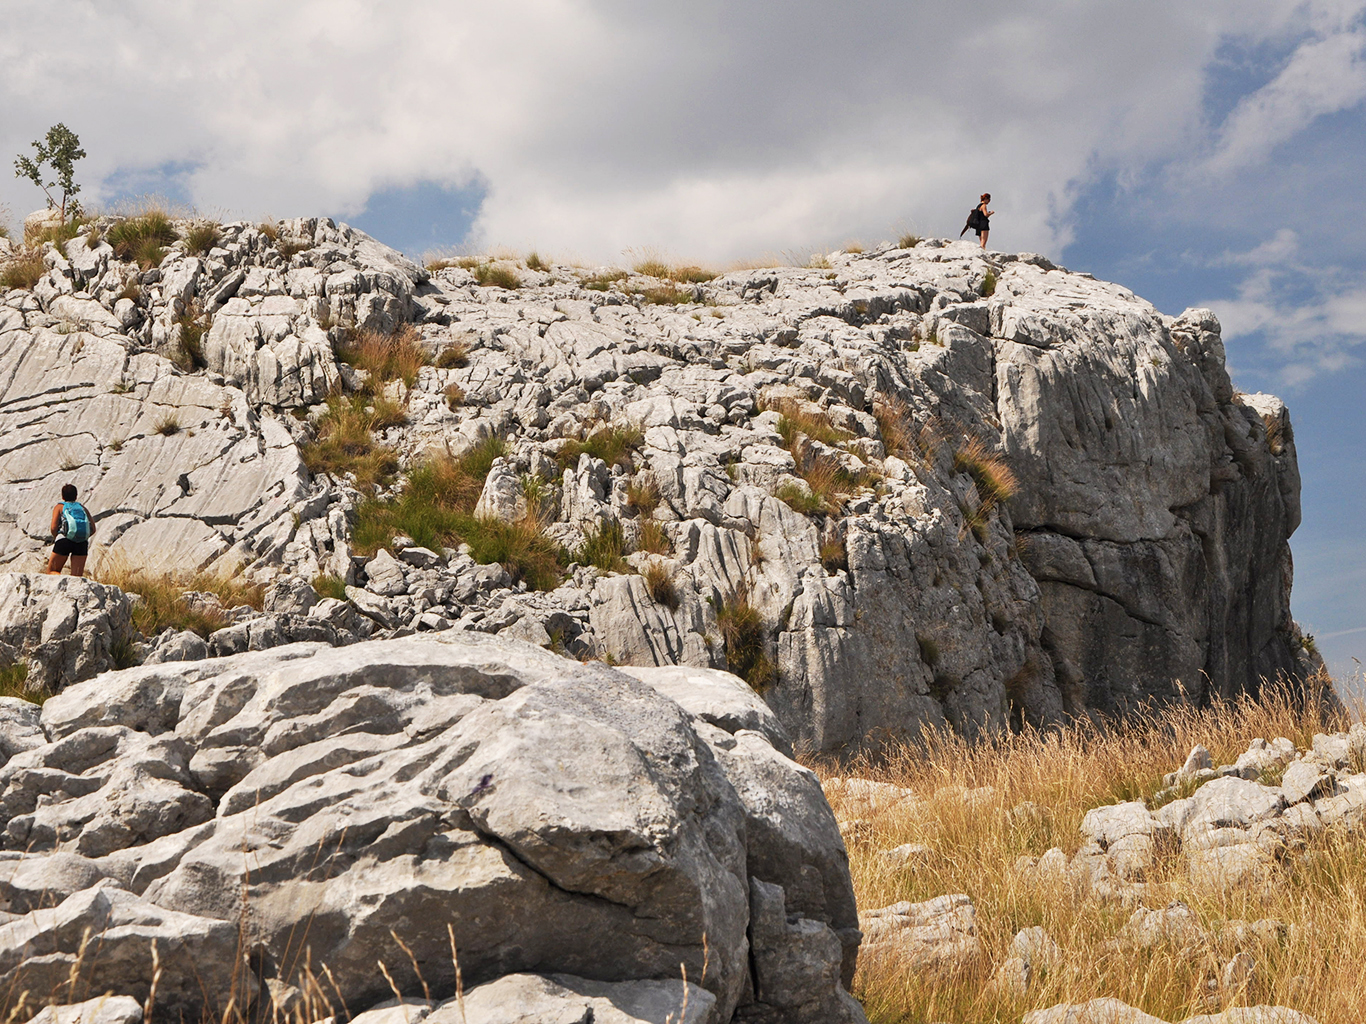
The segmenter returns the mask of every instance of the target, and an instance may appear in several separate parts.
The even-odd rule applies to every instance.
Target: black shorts
[[[73,541],[65,537],[57,538],[54,546],[54,553],[63,556],[76,556],[83,557],[88,556],[88,541]]]

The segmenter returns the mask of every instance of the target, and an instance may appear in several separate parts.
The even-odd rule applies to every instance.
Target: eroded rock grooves
[[[288,1007],[329,972],[330,998],[357,1013],[391,996],[379,960],[405,995],[454,996],[453,941],[474,1007],[514,998],[564,1013],[580,999],[604,1020],[658,1020],[681,1009],[686,968],[691,1020],[864,1021],[848,992],[860,937],[844,845],[815,775],[787,757],[788,739],[771,712],[739,678],[711,670],[585,666],[519,641],[448,629],[441,633],[334,648],[304,643],[218,659],[141,666],[75,684],[39,707],[0,697],[7,760],[0,769],[0,985],[10,996],[73,1003],[110,991],[142,1002],[149,997],[155,939],[162,971],[156,998],[164,1014],[220,1014],[227,1004]],[[100,947],[76,969],[87,930]]]
[[[0,308],[0,559],[13,568],[33,567],[57,484],[77,481],[111,550],[150,568],[242,568],[253,579],[333,573],[352,585],[349,604],[306,608],[291,621],[240,622],[207,653],[229,653],[301,639],[339,641],[451,626],[514,635],[623,664],[734,664],[717,612],[742,593],[759,615],[761,670],[750,674],[799,747],[828,752],[904,739],[945,721],[963,733],[1125,710],[1146,699],[1197,701],[1256,689],[1262,678],[1303,677],[1314,665],[1289,614],[1290,534],[1300,519],[1293,430],[1280,400],[1231,388],[1216,319],[1203,309],[1168,318],[1124,288],[1064,270],[1033,254],[991,254],[945,241],[828,257],[828,267],[739,271],[667,294],[693,302],[658,304],[639,275],[611,282],[575,268],[517,269],[522,288],[480,287],[471,267],[428,272],[347,227],[312,218],[278,224],[278,242],[252,225],[227,225],[207,256],[187,256],[174,245],[160,266],[143,273],[82,237],[46,252],[47,274],[32,292],[9,292]],[[412,321],[434,357],[457,343],[469,348],[467,366],[429,366],[386,389],[408,420],[378,432],[411,469],[434,449],[458,454],[492,435],[506,439],[477,511],[508,520],[526,512],[532,483],[550,536],[573,550],[602,522],[622,524],[628,572],[581,568],[551,593],[532,593],[461,553],[397,548],[369,561],[352,556],[351,532],[360,496],[346,479],[311,478],[298,457],[329,392],[357,381],[334,353],[350,328],[390,331]],[[635,448],[612,466],[588,452],[562,468],[561,446],[607,425],[640,428]],[[181,373],[171,363],[187,315],[212,318],[201,345],[205,370]],[[798,512],[810,467],[820,462],[849,482],[817,511]],[[673,600],[657,601],[637,571],[656,561],[672,582]],[[648,519],[664,532],[664,554],[633,553]],[[658,488],[659,505],[644,512],[630,494],[645,481]],[[1015,489],[991,483],[997,458],[1014,473]]]

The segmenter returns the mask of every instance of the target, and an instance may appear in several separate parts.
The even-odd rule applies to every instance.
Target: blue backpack
[[[85,541],[90,535],[90,523],[85,508],[78,502],[63,502],[61,517],[63,535],[68,539],[74,541]]]

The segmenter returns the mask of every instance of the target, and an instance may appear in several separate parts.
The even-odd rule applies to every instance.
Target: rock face
[[[652,1007],[680,1008],[683,968],[694,987],[688,1020],[864,1021],[848,991],[860,938],[844,846],[815,776],[786,757],[791,744],[773,713],[739,680],[714,671],[693,679],[678,669],[639,669],[637,678],[599,665],[584,666],[518,641],[452,631],[342,647],[302,643],[218,659],[144,665],[69,686],[41,709],[41,743],[18,721],[0,779],[0,895],[17,918],[0,927],[0,985],[43,993],[70,974],[85,929],[108,936],[69,1002],[104,993],[147,999],[150,941],[158,938],[163,973],[156,998],[170,1011],[204,1009],[204,992],[241,1002],[307,986],[326,966],[353,1014],[392,995],[377,959],[406,996],[455,995],[454,945],[472,1006],[514,988],[535,1020],[547,1005],[582,1014],[562,1019],[651,1020]]]
[[[136,633],[131,621],[129,599],[122,591],[85,578],[13,573],[0,575],[0,663],[8,665],[22,662],[28,664],[27,686],[53,690],[127,663]]]
[[[1091,713],[1122,713],[1142,700],[1195,701],[1252,690],[1280,672],[1301,680],[1316,666],[1289,614],[1289,536],[1300,519],[1293,429],[1280,401],[1231,388],[1216,319],[1201,309],[1171,319],[1127,291],[1028,254],[993,254],[942,240],[827,257],[826,266],[735,272],[683,290],[657,279],[518,267],[522,288],[485,287],[459,266],[428,273],[351,229],[318,219],[279,224],[280,243],[250,224],[223,225],[220,244],[201,258],[174,244],[160,266],[142,273],[81,238],[45,252],[49,273],[32,292],[9,292],[0,308],[1,444],[0,563],[22,568],[41,551],[52,492],[69,477],[89,496],[104,543],[145,565],[239,571],[257,580],[328,573],[345,579],[350,607],[290,613],[330,628],[314,635],[286,623],[248,625],[208,650],[217,655],[306,638],[345,643],[367,634],[463,626],[628,664],[744,669],[800,748],[828,752],[913,738],[926,723],[970,734]],[[572,550],[603,524],[621,525],[628,571],[579,567],[551,593],[529,594],[507,574],[458,550],[426,550],[401,541],[369,562],[351,556],[354,480],[311,479],[298,457],[331,390],[357,381],[334,353],[351,328],[388,331],[411,321],[436,361],[385,392],[405,407],[408,422],[379,432],[409,469],[434,450],[459,454],[491,436],[505,440],[477,502],[479,515],[508,522],[535,510],[548,536]],[[171,364],[185,316],[209,317],[201,371],[183,372]],[[620,456],[595,448],[561,459],[565,445],[606,428],[636,437]],[[759,634],[742,654],[721,619],[740,603],[752,610]],[[667,602],[638,574],[648,568],[670,580]],[[119,298],[136,277],[139,299]]]

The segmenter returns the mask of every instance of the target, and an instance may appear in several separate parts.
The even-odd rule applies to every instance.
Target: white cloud
[[[954,231],[979,190],[997,196],[997,238],[1013,247],[1050,250],[1064,240],[1068,185],[1096,168],[1169,157],[1199,128],[1203,66],[1224,32],[1251,24],[1277,30],[1295,5],[1285,0],[1191,5],[1180,2],[1034,9],[988,0],[966,18],[959,7],[886,1],[846,5],[804,0],[782,6],[702,1],[663,8],[611,0],[512,0],[480,5],[421,0],[383,2],[134,0],[117,6],[65,0],[9,3],[0,51],[1,146],[16,152],[58,119],[78,130],[91,156],[81,169],[92,182],[116,170],[188,161],[197,167],[187,182],[198,205],[257,215],[359,209],[375,188],[424,180],[460,183],[480,173],[492,188],[478,228],[492,242],[534,243],[609,257],[630,243],[712,258],[886,234],[910,221],[929,231]],[[36,199],[20,182],[5,182],[0,197],[20,212]]]

